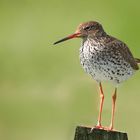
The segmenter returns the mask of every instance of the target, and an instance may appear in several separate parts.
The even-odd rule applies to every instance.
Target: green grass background
[[[140,5],[139,0],[119,0],[115,1],[111,0],[57,0],[1,0],[0,3],[0,140],[73,140],[75,128],[78,125],[95,125],[97,120],[99,101],[98,90],[96,82],[89,76],[85,74],[79,63],[79,56],[80,39],[76,39],[54,46],[52,44],[59,39],[74,32],[77,25],[82,22],[90,20],[96,20],[103,24],[106,31],[110,34],[124,41],[132,51],[135,56],[140,58]],[[137,72],[133,77],[122,85],[118,90],[117,109],[115,119],[115,129],[128,132],[129,140],[137,140],[140,138],[139,134],[140,116],[140,93],[139,89],[140,81],[140,72]],[[103,115],[103,125],[108,126],[110,122],[111,106],[111,94],[113,91],[113,86],[104,82],[105,100]]]

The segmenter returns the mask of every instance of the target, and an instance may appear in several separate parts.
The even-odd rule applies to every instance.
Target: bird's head
[[[81,23],[77,28],[75,32],[75,33],[72,34],[54,43],[55,44],[57,44],[64,41],[74,38],[86,38],[92,36],[90,37],[94,37],[98,35],[99,34],[103,33],[104,31],[102,27],[102,25],[97,22],[93,21],[88,21],[90,22]]]

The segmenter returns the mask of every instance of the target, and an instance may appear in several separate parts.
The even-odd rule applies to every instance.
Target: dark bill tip
[[[54,43],[52,44],[55,45],[62,42],[67,40],[71,38],[68,37],[66,37],[62,39],[58,41],[57,41]]]
[[[55,43],[52,44],[55,45],[64,41],[74,38],[79,37],[79,35],[82,33],[75,33],[73,34],[68,36],[60,40],[55,42]]]

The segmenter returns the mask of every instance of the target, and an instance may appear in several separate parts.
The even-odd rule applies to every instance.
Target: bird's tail
[[[135,62],[139,64],[140,64],[140,59],[139,58],[135,58]]]

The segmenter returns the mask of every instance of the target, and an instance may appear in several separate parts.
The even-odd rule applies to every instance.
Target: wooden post
[[[74,140],[128,140],[127,133],[120,132],[116,131],[110,131],[104,130],[93,128],[82,126],[77,126],[75,134],[75,136]]]

